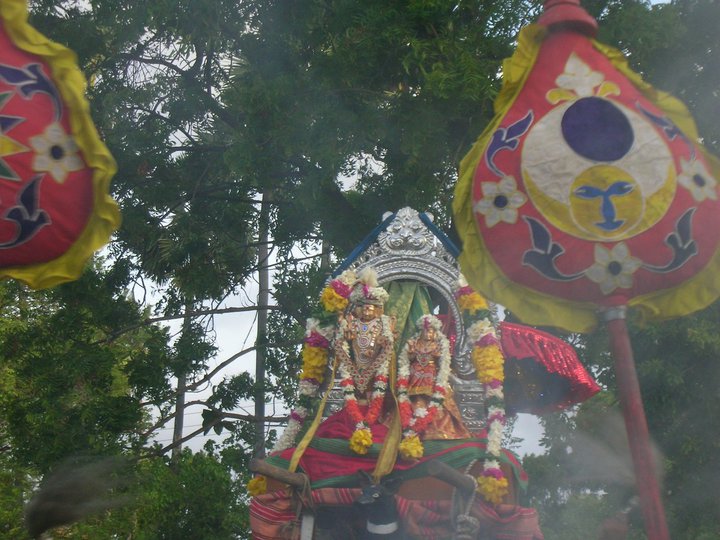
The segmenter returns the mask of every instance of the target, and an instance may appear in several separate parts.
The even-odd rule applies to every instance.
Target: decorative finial
[[[597,32],[598,26],[597,22],[580,4],[580,0],[544,0],[544,11],[537,22],[553,30],[564,29],[574,30],[593,38]]]

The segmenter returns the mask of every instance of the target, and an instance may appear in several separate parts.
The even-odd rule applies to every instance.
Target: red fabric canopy
[[[580,332],[589,330],[597,324],[598,308],[626,305],[639,308],[650,318],[667,318],[686,314],[710,304],[720,293],[720,235],[719,163],[701,147],[693,120],[681,102],[645,83],[628,65],[621,53],[569,27],[546,28],[533,24],[521,30],[515,55],[503,64],[504,86],[495,104],[496,116],[462,163],[454,204],[457,227],[463,242],[460,265],[471,286],[490,299],[507,307],[524,322],[535,325],[549,325]]]
[[[574,348],[564,341],[548,333],[526,326],[501,321],[500,326],[501,346],[506,359],[506,399],[509,408],[516,412],[527,412],[539,414],[560,410],[590,398],[601,389],[581,363]]]

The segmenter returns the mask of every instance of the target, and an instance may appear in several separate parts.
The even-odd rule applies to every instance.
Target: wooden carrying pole
[[[262,460],[255,458],[250,461],[249,470],[255,473],[262,474],[266,476],[289,485],[294,488],[301,490],[305,488],[309,483],[308,478],[305,474],[288,471],[269,464]]]
[[[476,482],[471,477],[456,470],[446,464],[436,460],[428,462],[427,469],[428,474],[437,478],[451,485],[460,491],[463,495],[467,497],[473,494],[477,486]]]
[[[630,340],[626,322],[626,306],[607,309],[603,314],[609,333],[611,350],[614,360],[616,377],[627,434],[635,472],[636,486],[639,497],[648,540],[670,540],[665,514],[661,498],[658,477],[655,472],[655,463],[645,414]]]

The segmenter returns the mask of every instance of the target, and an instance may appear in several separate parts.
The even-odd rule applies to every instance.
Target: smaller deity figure
[[[434,315],[423,315],[416,323],[420,331],[418,335],[408,340],[398,358],[398,376],[397,391],[403,430],[403,441],[400,448],[401,454],[405,457],[422,457],[422,445],[419,439],[464,439],[472,436],[462,422],[460,413],[452,396],[452,390],[449,384],[451,353],[448,339],[442,332],[442,322]]]

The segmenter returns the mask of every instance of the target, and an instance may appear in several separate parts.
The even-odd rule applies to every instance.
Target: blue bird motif
[[[530,228],[533,249],[524,252],[522,261],[524,265],[533,267],[538,272],[548,279],[556,281],[571,281],[577,279],[584,274],[581,273],[570,275],[566,275],[560,272],[556,266],[555,260],[566,251],[561,245],[553,241],[550,233],[544,225],[535,219],[524,215],[525,220]]]
[[[19,92],[25,100],[29,99],[36,93],[43,93],[48,94],[54,103],[55,113],[55,119],[59,120],[61,116],[62,108],[60,97],[57,90],[52,82],[45,74],[42,70],[42,66],[37,63],[31,63],[22,68],[0,64],[0,79],[9,84],[17,87]]]
[[[666,265],[662,266],[644,265],[645,269],[658,273],[668,273],[678,269],[684,265],[687,261],[698,253],[698,249],[697,244],[692,237],[692,218],[697,208],[690,208],[680,217],[676,225],[675,231],[671,233],[666,237],[665,242],[671,249],[673,254],[672,258]]]
[[[501,150],[506,149],[515,150],[518,146],[521,138],[529,129],[534,119],[534,114],[531,109],[523,118],[517,121],[506,128],[499,128],[494,132],[488,145],[485,157],[487,167],[500,177],[505,176],[503,172],[495,165],[494,160],[496,154]]]
[[[677,137],[681,137],[684,141],[689,142],[682,132],[674,123],[664,116],[659,116],[644,108],[640,102],[636,102],[636,107],[651,121],[664,131],[669,140],[673,140]]]
[[[17,225],[17,230],[15,238],[7,242],[0,244],[0,249],[8,249],[22,244],[27,242],[33,237],[45,226],[52,223],[46,211],[39,207],[39,192],[42,175],[37,175],[24,186],[18,197],[18,205],[8,209],[3,218],[13,222]]]
[[[625,181],[616,181],[605,190],[592,186],[582,186],[575,190],[574,194],[580,198],[589,199],[601,198],[601,214],[604,220],[600,222],[596,222],[596,225],[602,229],[609,231],[614,231],[621,227],[626,221],[621,219],[616,219],[616,210],[611,198],[625,195],[632,192],[634,188],[633,185]]]

